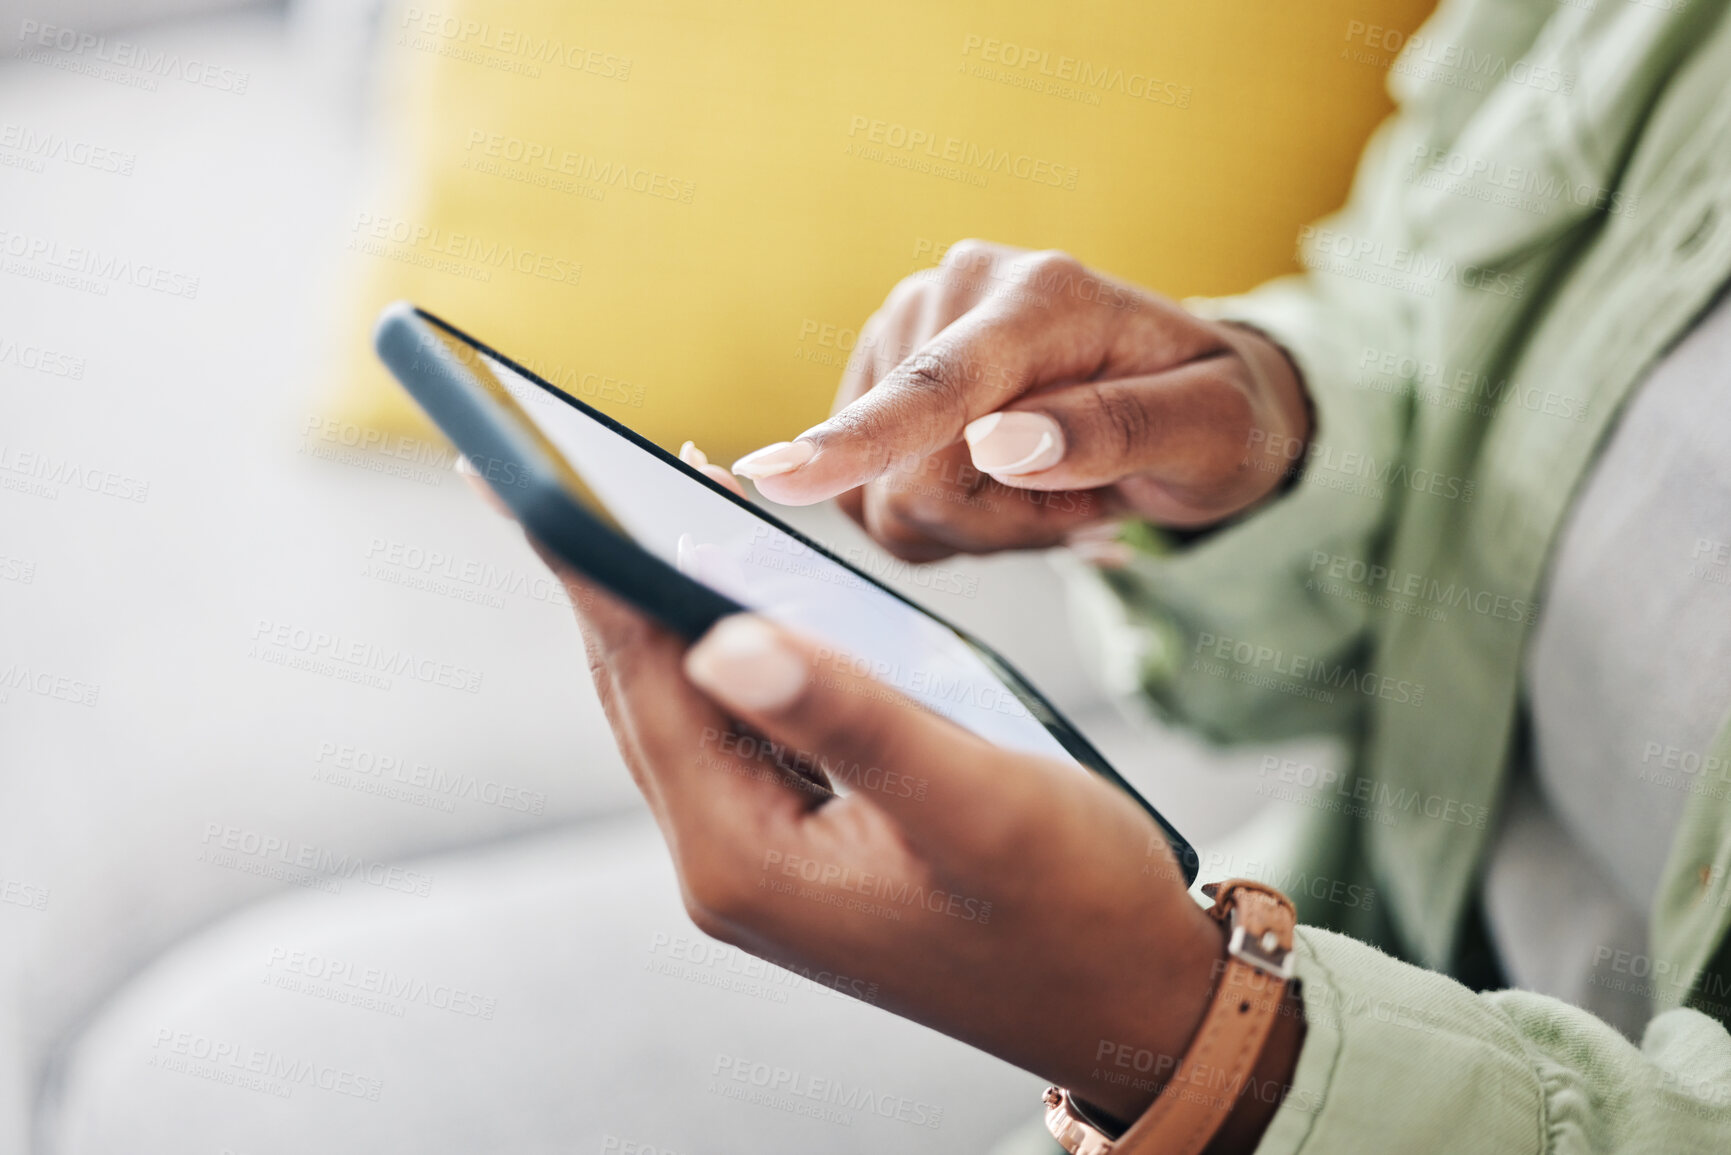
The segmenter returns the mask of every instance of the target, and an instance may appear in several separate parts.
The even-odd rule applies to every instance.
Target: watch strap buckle
[[[1293,934],[1296,918],[1290,899],[1274,889],[1248,880],[1235,879],[1224,882],[1208,884],[1201,888],[1205,895],[1216,901],[1209,913],[1225,923],[1228,931],[1227,952],[1230,957],[1282,981],[1289,981],[1294,975]]]
[[[1228,925],[1230,932],[1226,948],[1229,956],[1277,979],[1288,982],[1294,975],[1293,949],[1282,944],[1275,930],[1266,930],[1260,935],[1255,935],[1240,920],[1238,913],[1235,909],[1229,916]]]

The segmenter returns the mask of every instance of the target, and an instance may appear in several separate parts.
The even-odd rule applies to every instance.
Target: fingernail
[[[735,462],[732,467],[732,473],[754,479],[759,479],[787,473],[805,464],[816,455],[816,445],[806,441],[794,441],[773,444],[753,452]]]
[[[759,618],[745,613],[721,619],[687,653],[684,664],[688,678],[722,704],[747,712],[776,711],[786,708],[799,697],[805,686],[808,672],[805,658],[784,644],[776,630]]]
[[[1055,466],[1065,454],[1062,430],[1052,418],[1039,413],[1011,411],[988,414],[968,424],[964,431],[974,467],[987,474],[1020,475],[1037,472]]]
[[[1122,523],[1115,521],[1107,521],[1072,531],[1066,538],[1067,544],[1074,545],[1086,543],[1116,542],[1124,530]]]
[[[678,456],[681,461],[695,468],[700,469],[709,464],[707,457],[692,441],[688,440],[682,444]]]
[[[1135,558],[1135,550],[1125,543],[1114,541],[1072,541],[1068,545],[1074,554],[1083,560],[1101,568],[1118,569],[1127,567]]]

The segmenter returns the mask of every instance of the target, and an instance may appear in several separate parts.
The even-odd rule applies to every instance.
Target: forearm
[[[1206,1150],[1211,1155],[1247,1155],[1255,1150],[1283,1101],[1299,1059],[1305,1032],[1303,1005],[1297,990],[1288,984],[1271,1029],[1254,1065],[1244,1074],[1207,1066],[1194,1069],[1186,1086],[1174,1086],[1174,1080],[1159,1078],[1135,1080],[1121,1091],[1088,1101],[1119,1122],[1121,1130],[1128,1129],[1128,1122],[1141,1116],[1161,1094],[1176,1093],[1208,1095],[1235,1094],[1236,1104]],[[1183,1055],[1162,1056],[1153,1066],[1168,1073],[1180,1068]],[[1125,1155],[1142,1155],[1134,1147]]]
[[[1214,931],[1204,982],[1206,1010],[1166,1049],[1143,1050],[1104,1044],[1097,1050],[1092,1083],[1080,1086],[1088,1094],[1105,1082],[1106,1092],[1073,1109],[1049,1093],[1050,1125],[1070,1150],[1086,1148],[1085,1136],[1068,1132],[1078,1122],[1120,1137],[1115,1148],[1125,1155],[1155,1155],[1175,1146],[1189,1153],[1212,1140],[1209,1151],[1246,1153],[1254,1149],[1282,1102],[1301,1051],[1304,1034],[1303,1006],[1290,977],[1295,928],[1293,907],[1284,895],[1251,881],[1231,880],[1203,888],[1216,903],[1208,912]],[[1180,989],[1171,1001],[1186,1003]]]

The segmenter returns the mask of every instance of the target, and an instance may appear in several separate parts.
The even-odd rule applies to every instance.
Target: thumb
[[[965,432],[973,467],[1010,487],[1040,490],[1082,490],[1112,485],[1139,473],[1184,489],[1203,489],[1229,482],[1245,465],[1254,419],[1249,389],[1235,382],[1233,362],[1211,357],[1156,374],[1070,384],[1050,390],[972,422]]]
[[[910,838],[923,844],[987,846],[1004,835],[993,818],[1015,820],[1018,782],[1034,787],[1043,773],[1040,759],[999,748],[860,672],[852,659],[798,636],[756,615],[741,614],[722,619],[686,653],[684,668],[689,679],[737,719],[789,747],[788,754],[823,770],[837,787],[892,815]]]

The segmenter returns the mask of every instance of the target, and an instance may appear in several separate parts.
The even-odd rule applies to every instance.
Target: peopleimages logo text
[[[149,49],[125,40],[115,40],[74,29],[26,19],[21,22],[17,39],[29,48],[56,50],[64,54],[136,71],[150,77],[178,79],[190,84],[244,96],[250,82],[250,73],[219,66],[173,52]]]
[[[987,174],[998,174],[1073,191],[1080,175],[1077,167],[1005,148],[986,146],[954,136],[941,135],[932,129],[860,115],[850,117],[848,136],[868,149],[874,146],[894,153],[917,154],[931,161],[953,165]],[[870,152],[861,152],[869,159],[876,159]]]
[[[156,264],[136,261],[119,254],[81,245],[67,245],[52,237],[0,228],[0,256],[89,278],[98,284],[121,283],[186,299],[197,299],[200,277]],[[6,272],[26,271],[8,266]]]
[[[479,692],[483,672],[459,664],[435,660],[398,647],[383,646],[365,640],[259,617],[251,633],[254,646],[274,647],[282,651],[349,665],[357,669],[382,675],[403,676],[424,683],[472,693]]]
[[[1160,79],[1150,72],[1113,66],[992,37],[969,33],[964,40],[962,55],[1034,76],[1096,92],[1115,92],[1132,98],[1184,109],[1190,106],[1192,91],[1191,86]]]

